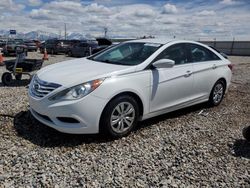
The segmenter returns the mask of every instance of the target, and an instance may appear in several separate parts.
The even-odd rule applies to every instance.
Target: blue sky
[[[103,34],[103,29],[106,27],[110,36],[120,36],[135,37],[147,35],[153,35],[157,37],[171,37],[175,36],[179,38],[191,39],[208,38],[229,39],[233,37],[250,40],[250,1],[244,0],[208,0],[206,1],[196,0],[191,1],[185,0],[106,0],[9,0],[0,0],[0,29],[15,29],[19,32],[40,31],[58,33],[63,31],[64,23],[66,23],[68,28],[68,33],[77,32],[83,34],[95,36],[99,36]]]

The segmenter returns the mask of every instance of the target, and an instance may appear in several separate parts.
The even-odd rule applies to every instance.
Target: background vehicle
[[[85,57],[91,55],[94,50],[98,48],[98,44],[94,42],[90,42],[86,41],[87,42],[82,42],[75,44],[69,49],[68,54],[69,56],[76,57]]]
[[[94,54],[102,50],[103,50],[108,47],[112,45],[112,43],[109,39],[105,38],[96,38],[96,40],[98,43],[98,48],[93,49],[92,54]]]
[[[30,51],[37,51],[38,48],[36,43],[34,41],[28,40],[30,41],[24,41],[24,45],[28,46],[27,47],[27,50]]]
[[[27,46],[25,45],[24,44],[23,40],[19,39],[15,40],[8,40],[3,48],[3,51],[4,55],[16,55],[16,48],[19,46],[23,47],[27,55]]]
[[[2,40],[0,40],[0,48],[2,48],[6,45],[6,41]]]
[[[68,51],[71,45],[71,41],[69,40],[61,40],[55,39],[51,39],[46,41],[40,45],[40,52],[43,53],[44,53],[44,50],[46,46],[47,53],[53,54],[64,53],[68,53]]]
[[[41,68],[43,63],[43,60],[33,59],[26,59],[25,56],[26,50],[24,47],[18,46],[17,46],[16,50],[17,58],[13,60],[9,60],[5,61],[6,68],[8,71],[9,72],[4,72],[1,78],[3,84],[8,86],[9,85],[12,83],[12,75],[14,76],[16,80],[20,80],[22,79],[22,75],[28,75],[31,79],[31,75],[30,73]]]
[[[95,40],[89,40],[81,41],[77,43],[76,43],[69,49],[68,54],[69,56],[76,57],[84,57],[88,56],[92,54],[94,54],[102,50],[103,50],[113,44],[112,43],[110,40],[109,40],[105,38],[98,38]]]
[[[34,117],[43,123],[61,132],[76,134],[84,134],[104,132],[113,137],[121,137],[130,133],[136,125],[139,120],[144,120],[159,115],[200,103],[207,102],[212,106],[216,106],[220,104],[230,84],[232,73],[232,64],[219,53],[207,46],[196,42],[188,41],[174,41],[155,39],[144,39],[125,42],[107,49],[89,57],[67,61],[43,68],[37,74],[31,82],[29,92],[29,96],[30,110]]]

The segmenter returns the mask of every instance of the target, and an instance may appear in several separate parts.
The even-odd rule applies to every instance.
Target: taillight
[[[231,71],[233,70],[234,65],[233,64],[229,64],[228,66]]]

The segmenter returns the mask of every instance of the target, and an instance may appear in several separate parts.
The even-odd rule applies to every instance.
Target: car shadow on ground
[[[22,111],[15,115],[13,124],[18,136],[28,140],[36,145],[43,147],[60,147],[62,146],[67,147],[71,147],[83,144],[98,143],[104,143],[114,141],[114,139],[101,134],[87,135],[77,135],[67,134],[61,133],[39,122],[31,115],[29,111]],[[170,113],[159,116],[140,122],[134,131],[134,132],[138,132],[142,129],[149,127],[161,121],[174,118],[180,116],[199,110],[206,108],[208,108],[205,104],[201,104],[191,107],[190,107]]]
[[[60,146],[68,147],[72,147],[83,144],[98,143],[100,143],[112,141],[112,139],[109,139],[101,135],[86,135],[68,134],[62,133],[55,130],[41,123],[34,118],[29,111],[22,111],[15,115],[13,124],[16,131],[18,135],[19,136],[27,140],[28,140],[34,144],[43,147],[62,147]]]
[[[5,85],[1,82],[0,83],[0,87],[24,87],[29,85],[30,81],[30,79],[16,80],[13,79],[11,83],[9,83],[11,84],[7,86]]]
[[[232,155],[236,157],[241,157],[245,158],[250,159],[250,142],[246,140],[242,139],[237,139],[234,143],[231,149],[232,149],[234,154]]]
[[[197,111],[197,112],[201,112],[201,110],[205,111],[210,108],[212,107],[207,104],[208,103],[203,103],[188,107],[175,111],[171,112],[161,115],[145,120],[141,122],[139,122],[139,126],[136,127],[136,131],[144,128],[149,127],[162,121],[164,121],[168,119],[171,119],[183,116]],[[203,115],[203,113],[200,114]]]

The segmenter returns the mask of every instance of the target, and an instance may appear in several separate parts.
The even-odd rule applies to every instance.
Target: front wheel
[[[225,84],[222,80],[218,80],[215,84],[211,92],[209,99],[209,104],[212,106],[218,106],[221,102],[223,99],[226,88]]]
[[[138,120],[139,113],[139,109],[138,105],[136,101],[133,97],[125,95],[124,96],[120,96],[114,99],[110,102],[108,104],[104,110],[101,120],[100,125],[101,132],[103,132],[114,138],[119,138],[128,135],[133,129],[136,125]]]

